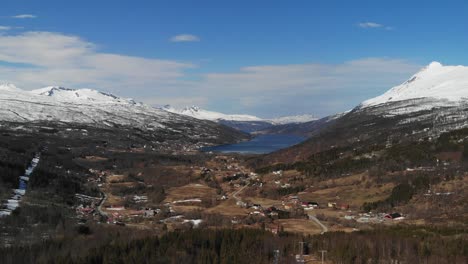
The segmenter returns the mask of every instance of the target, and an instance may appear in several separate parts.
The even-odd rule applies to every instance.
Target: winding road
[[[322,230],[321,234],[323,234],[327,232],[328,232],[328,228],[317,219],[315,215],[308,214],[309,219],[313,221],[322,228]]]
[[[242,201],[241,198],[237,197],[237,195],[241,192],[247,187],[248,187],[248,184],[245,185],[241,188],[235,192],[233,193],[232,197],[236,199],[236,201]]]
[[[107,198],[107,194],[103,192],[101,192],[105,195],[104,196],[99,205],[97,208],[98,211],[101,216],[106,217],[107,217],[107,213],[103,211],[102,210],[102,206],[106,200]]]

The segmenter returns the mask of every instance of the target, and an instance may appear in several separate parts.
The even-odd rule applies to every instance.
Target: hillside
[[[266,158],[267,162],[292,162],[306,159],[312,154],[338,146],[350,146],[355,145],[362,146],[376,144],[393,144],[410,141],[415,141],[428,137],[434,138],[442,133],[463,128],[468,126],[468,101],[465,96],[468,92],[468,86],[465,87],[467,67],[459,66],[443,66],[438,63],[431,63],[401,85],[397,86],[380,96],[365,101],[350,111],[330,122],[314,122],[286,127],[290,133],[300,133],[312,136],[309,140],[297,146],[271,154]]]
[[[430,98],[441,100],[450,105],[468,100],[468,67],[462,66],[445,66],[438,62],[432,62],[402,84],[392,88],[384,94],[365,101],[361,103],[360,107],[366,107],[379,105],[387,103],[413,99]]]
[[[281,132],[275,133],[281,129],[276,129],[276,127],[312,122],[319,119],[313,115],[308,114],[300,115],[277,117],[279,118],[265,119],[251,115],[235,114],[226,114],[218,112],[210,111],[201,108],[197,106],[186,107],[182,109],[178,109],[168,105],[161,108],[161,109],[168,112],[184,115],[203,120],[208,120],[217,122],[244,132],[251,133],[271,129],[271,134],[281,134]]]
[[[42,124],[49,127],[66,127],[72,125],[77,125],[109,130],[127,130],[145,134],[158,140],[181,140],[187,143],[189,142],[201,144],[235,142],[247,136],[234,130],[209,121],[201,121],[187,116],[170,113],[129,99],[122,98],[109,94],[89,89],[70,89],[59,87],[51,87],[30,91],[25,91],[17,88],[13,85],[0,85],[0,120],[4,127],[12,123],[15,127],[19,124],[24,127],[35,126]]]

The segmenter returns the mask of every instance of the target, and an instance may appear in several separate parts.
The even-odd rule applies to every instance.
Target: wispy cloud
[[[244,67],[228,72],[214,72],[195,74],[189,70],[198,66],[193,63],[131,56],[100,51],[97,45],[77,36],[48,32],[28,32],[17,34],[7,34],[8,30],[0,39],[0,80],[17,84],[19,88],[32,89],[50,85],[59,85],[72,88],[92,88],[110,92],[154,104],[163,104],[170,103],[180,107],[189,104],[201,104],[213,110],[264,115],[276,115],[306,111],[319,115],[329,114],[347,109],[370,97],[378,95],[391,87],[403,81],[420,68],[420,66],[405,60],[382,58],[366,58],[335,64],[311,63],[298,64],[260,65]]]
[[[195,66],[190,63],[179,62],[174,60],[162,60],[100,52],[95,45],[80,38],[80,37],[48,32],[26,32],[19,34],[0,35],[0,61],[6,62],[8,65],[0,65],[0,80],[7,80],[27,89],[52,84],[75,87],[85,87],[96,88],[120,93],[128,89],[136,90],[140,88],[159,87],[166,87],[183,75],[183,70]],[[18,69],[12,65],[26,65]]]
[[[0,31],[5,31],[10,30],[13,28],[9,26],[0,26]]]
[[[393,27],[384,25],[379,23],[373,22],[362,22],[357,24],[358,27],[368,29],[376,29],[378,28],[387,30],[391,30],[395,29]]]
[[[383,25],[378,23],[372,22],[360,22],[362,23],[358,23],[358,26],[362,28],[379,28],[383,27]]]
[[[169,40],[172,42],[196,42],[200,41],[200,38],[198,36],[190,34],[181,34],[179,35],[174,36]]]
[[[162,105],[168,103],[178,107],[196,104],[201,104],[210,109],[235,113],[251,113],[266,117],[270,117],[276,115],[302,113],[313,113],[321,116],[350,109],[366,99],[379,95],[393,86],[401,83],[422,66],[405,60],[384,58],[365,58],[336,64],[311,63],[283,65],[261,65],[244,67],[234,71],[218,73],[214,72],[203,74],[195,81],[183,82],[179,80],[172,83],[170,88],[161,88],[160,97],[143,99],[145,102]]]
[[[19,15],[12,16],[12,18],[21,19],[30,19],[37,18],[37,16],[36,15],[28,14],[17,14]]]

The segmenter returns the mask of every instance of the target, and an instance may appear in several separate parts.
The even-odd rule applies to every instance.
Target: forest
[[[302,252],[307,255],[319,256],[319,250],[327,250],[327,259],[337,263],[432,263],[449,264],[466,263],[468,259],[468,241],[466,237],[456,235],[468,231],[453,228],[400,226],[389,228],[380,228],[370,231],[363,231],[350,233],[338,232],[327,233],[323,235],[309,236],[305,237],[286,233],[281,233],[277,236],[265,231],[256,229],[249,229],[229,230],[225,229],[213,230],[191,230],[183,232],[171,232],[161,236],[150,236],[130,241],[122,236],[115,236],[104,244],[88,250],[81,246],[70,247],[70,241],[48,241],[41,244],[0,249],[0,263],[152,263],[272,263],[276,257],[283,263],[295,263],[293,255],[301,253],[299,242],[304,242]],[[78,238],[82,243],[86,243],[86,239]],[[92,234],[87,234],[88,239],[92,239]],[[279,250],[279,254],[275,256],[275,250]]]

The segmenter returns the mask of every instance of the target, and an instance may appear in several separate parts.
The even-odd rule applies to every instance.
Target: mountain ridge
[[[196,118],[204,120],[219,121],[223,120],[226,121],[265,122],[269,123],[273,125],[278,125],[296,123],[303,123],[320,119],[315,116],[310,114],[297,115],[289,116],[284,116],[276,118],[266,119],[251,115],[239,114],[226,114],[218,112],[206,110],[196,106],[185,107],[181,109],[176,109],[169,105],[162,107],[161,109],[171,112],[190,116]]]
[[[358,106],[362,108],[393,102],[424,98],[432,98],[446,101],[451,104],[468,99],[468,67],[464,66],[445,66],[438,62],[434,61],[409,78],[407,81],[390,89],[381,95],[364,101]]]
[[[0,125],[13,124],[22,124],[26,126],[33,126],[43,122],[49,126],[84,125],[102,129],[121,130],[130,130],[162,140],[182,140],[186,143],[197,144],[197,141],[207,143],[232,143],[248,137],[240,132],[213,122],[195,119],[187,116],[175,114],[124,98],[90,89],[71,89],[55,86],[29,91],[22,90],[13,85],[0,85]]]
[[[307,160],[314,154],[338,147],[349,147],[353,149],[358,149],[365,146],[380,145],[390,145],[408,141],[432,140],[443,133],[468,127],[468,95],[468,72],[468,67],[462,66],[444,66],[438,62],[433,62],[411,77],[405,82],[390,89],[381,95],[365,101],[343,115],[338,117],[331,122],[312,123],[307,126],[291,126],[286,129],[290,132],[305,130],[301,132],[312,136],[304,143],[268,155],[265,160],[271,163],[284,162],[288,163]]]

